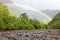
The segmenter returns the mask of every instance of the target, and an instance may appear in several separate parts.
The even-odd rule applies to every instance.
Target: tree
[[[9,11],[7,7],[8,6],[6,6],[2,3],[0,3],[0,29],[5,30],[17,29],[16,28],[14,25],[15,22],[17,18],[15,16],[11,16]]]
[[[20,28],[22,25],[23,28],[21,29],[34,29],[33,25],[31,23],[29,17],[25,14],[27,13],[23,13],[22,15],[21,13],[20,19],[21,17],[21,21]]]
[[[2,3],[0,3],[0,29],[6,29],[5,25],[5,21],[8,21],[6,19],[8,18],[9,14],[9,12],[6,6]]]
[[[40,23],[39,21],[35,19],[31,19],[30,21],[32,25],[33,25],[35,29],[40,29],[41,28]]]

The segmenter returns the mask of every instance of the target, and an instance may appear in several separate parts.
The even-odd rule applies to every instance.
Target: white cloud
[[[19,4],[23,4],[34,7],[38,9],[60,9],[60,0],[12,0],[16,3]]]

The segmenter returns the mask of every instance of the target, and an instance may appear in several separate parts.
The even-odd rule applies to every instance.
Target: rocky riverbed
[[[0,40],[60,40],[60,30],[19,30],[15,31],[12,31],[0,32]]]

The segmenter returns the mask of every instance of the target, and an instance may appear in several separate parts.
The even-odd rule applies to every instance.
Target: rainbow
[[[43,15],[49,19],[50,20],[52,20],[52,18],[47,14],[42,11],[37,9],[30,6],[25,5],[21,4],[8,4],[6,5],[13,6],[17,6],[21,7],[26,10],[30,9],[31,10],[35,11],[41,14],[42,15]]]

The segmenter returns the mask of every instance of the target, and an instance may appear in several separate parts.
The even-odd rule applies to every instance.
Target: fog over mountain
[[[20,16],[22,12],[23,13],[27,13],[27,15],[31,18],[37,19],[40,20],[50,20],[47,16],[43,15],[36,11],[28,9],[26,11],[23,7],[13,6],[8,6],[9,9],[12,14],[16,16]]]
[[[60,10],[52,10],[46,9],[48,10],[43,10],[43,12],[44,12],[49,15],[49,16],[53,18],[54,17],[56,17],[54,16],[58,14],[59,11],[60,13]]]
[[[8,6],[9,10],[14,14],[12,15],[19,16],[20,16],[21,13],[27,13],[27,14],[30,18],[34,18],[40,20],[50,20],[48,18],[41,14],[40,15],[41,11],[40,13],[33,10],[27,9],[27,10],[22,7],[16,6]],[[42,10],[42,12],[43,12],[49,16],[49,17],[53,18],[60,10]]]

